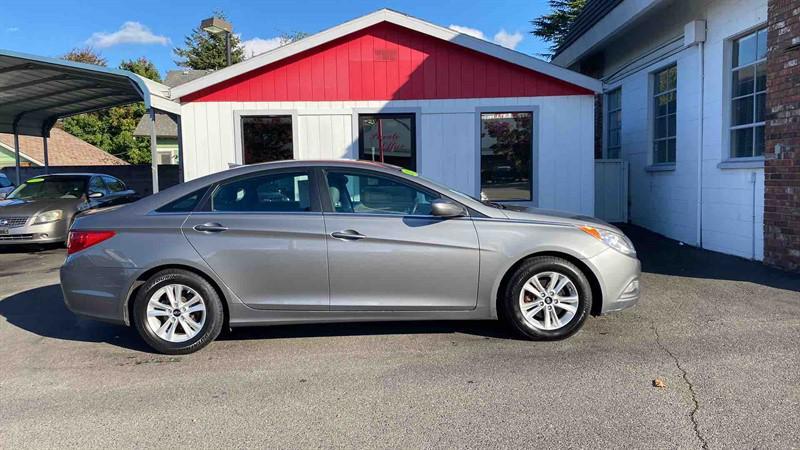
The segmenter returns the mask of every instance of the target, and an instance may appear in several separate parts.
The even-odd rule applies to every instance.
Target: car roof
[[[118,178],[111,175],[99,173],[58,173],[56,174],[45,174],[37,176],[31,177],[28,179],[39,178],[44,178],[65,177],[85,177],[102,176],[106,176],[116,178]]]

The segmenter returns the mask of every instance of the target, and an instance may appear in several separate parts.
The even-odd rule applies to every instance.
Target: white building
[[[180,102],[184,170],[186,180],[229,168],[233,164],[246,164],[281,159],[373,159],[402,166],[474,196],[483,191],[490,199],[591,214],[594,209],[594,95],[602,90],[597,80],[526,55],[394,11],[381,10],[173,88],[170,96]]]
[[[552,62],[598,78],[604,81],[602,158],[623,158],[629,164],[629,221],[672,238],[708,249],[759,260],[764,259],[765,146],[768,0],[623,0],[619,1],[590,1]]]

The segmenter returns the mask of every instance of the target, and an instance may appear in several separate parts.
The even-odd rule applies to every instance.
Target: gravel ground
[[[42,447],[364,447],[393,448],[404,447],[475,448],[479,447],[782,448],[800,447],[800,276],[766,268],[760,264],[684,246],[637,228],[627,228],[643,259],[643,299],[637,308],[605,317],[591,318],[581,332],[564,342],[530,343],[512,338],[498,322],[389,323],[274,327],[236,330],[193,356],[167,357],[150,353],[131,329],[76,318],[64,308],[58,284],[58,270],[64,250],[34,251],[27,249],[0,252],[0,448]],[[655,378],[661,378],[667,387],[653,387]]]

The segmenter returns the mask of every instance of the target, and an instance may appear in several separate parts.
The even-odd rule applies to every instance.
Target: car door
[[[310,171],[296,168],[287,170],[272,170],[230,179],[215,186],[202,207],[190,214],[183,226],[184,235],[208,264],[245,304],[254,308],[267,309],[298,309],[327,310],[329,300],[327,255],[323,220],[315,183]]]
[[[93,176],[90,180],[88,187],[88,203],[90,208],[98,208],[106,206],[111,198],[111,193],[101,177],[99,176]],[[102,193],[101,197],[94,198],[90,197],[92,193]]]
[[[118,205],[128,203],[132,201],[133,191],[128,190],[124,183],[120,180],[114,177],[107,175],[103,175],[102,178],[106,185],[110,193],[105,205],[106,206]]]
[[[325,226],[327,234],[331,305],[331,310],[468,310],[476,307],[479,269],[479,248],[476,228],[469,217],[441,218],[432,216],[430,202],[441,195],[402,178],[367,170],[328,168],[321,177],[329,194],[325,201]]]

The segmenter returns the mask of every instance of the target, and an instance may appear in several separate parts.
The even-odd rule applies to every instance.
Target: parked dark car
[[[0,173],[0,199],[12,191],[16,187],[4,173]]]
[[[11,244],[42,244],[66,242],[69,228],[77,214],[87,210],[112,206],[132,202],[139,198],[135,191],[128,189],[122,181],[110,175],[85,173],[73,173],[41,176],[29,179],[9,193],[0,202],[0,245]]]

